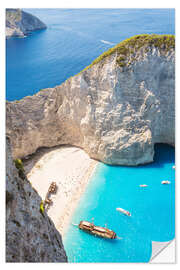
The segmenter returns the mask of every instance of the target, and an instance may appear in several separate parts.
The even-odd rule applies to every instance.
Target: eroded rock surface
[[[28,13],[23,11],[20,9],[6,9],[6,37],[16,36],[21,37],[23,37],[30,32],[37,30],[44,29],[46,28],[46,25],[42,22],[36,17]]]
[[[62,144],[69,144],[82,147],[91,157],[109,164],[136,165],[153,161],[154,149],[154,143],[165,143],[174,145],[175,139],[175,107],[174,103],[175,89],[175,54],[174,47],[166,43],[166,36],[164,42],[159,45],[155,43],[157,39],[157,34],[156,39],[152,37],[151,42],[139,47],[138,48],[136,40],[130,48],[131,52],[127,57],[121,56],[121,52],[115,51],[79,74],[69,79],[64,83],[54,88],[42,90],[32,97],[27,97],[15,102],[7,102],[7,133],[11,140],[14,158],[22,158],[34,152],[40,147],[46,146],[49,147]],[[119,62],[122,58],[124,62]]]
[[[14,165],[12,159],[9,141],[7,138],[6,155],[6,173],[7,171],[6,180],[6,262],[66,262],[67,259],[59,232],[56,229],[53,223],[44,211],[43,215],[40,211],[41,198],[33,188],[27,179],[24,180],[19,177],[17,170]]]

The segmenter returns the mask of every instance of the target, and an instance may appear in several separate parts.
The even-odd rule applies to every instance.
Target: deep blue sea
[[[6,99],[10,101],[20,99],[25,96],[34,94],[39,90],[44,88],[53,87],[60,84],[69,77],[77,73],[92,62],[98,56],[105,51],[121,41],[134,35],[145,33],[170,34],[174,34],[175,30],[174,20],[175,14],[174,9],[23,9],[37,16],[46,24],[48,28],[34,33],[25,38],[12,38],[7,40],[6,45]]]
[[[110,166],[100,163],[90,181],[86,190],[81,199],[71,221],[77,224],[82,219],[91,221],[93,217],[95,224],[102,226],[106,224],[111,229],[115,231],[122,240],[107,240],[93,237],[70,225],[64,241],[65,248],[67,253],[69,262],[148,262],[151,255],[151,241],[167,241],[173,239],[175,234],[175,186],[174,182],[175,172],[172,168],[174,164],[174,149],[165,145],[157,145],[156,150],[155,162],[148,165],[135,167],[115,166]],[[6,99],[11,101],[20,99],[25,96],[34,94],[41,89],[59,85],[69,77],[77,73],[92,62],[99,55],[123,40],[134,35],[146,33],[169,34],[175,34],[174,16],[174,9],[25,9],[29,12],[39,17],[47,26],[47,30],[37,31],[24,38],[11,38],[6,41]],[[132,217],[127,217],[116,211],[117,206],[128,210],[132,213]],[[161,185],[161,180],[171,180],[171,185]],[[139,184],[148,184],[147,188],[140,188]]]
[[[100,163],[97,168],[80,200],[77,208],[72,218],[72,223],[79,224],[80,220],[86,220],[91,221],[94,217],[94,224],[101,226],[106,226],[114,231],[123,239],[108,240],[92,236],[80,230],[76,227],[70,224],[64,239],[64,244],[69,262],[147,262],[150,260],[152,248],[152,241],[169,241],[175,237],[175,171],[172,167],[174,164],[174,148],[166,145],[155,145],[155,158],[154,163],[137,167],[111,166]],[[130,211],[132,216],[128,217],[116,211],[117,206]],[[169,180],[172,184],[166,185],[160,184],[162,180]],[[141,184],[147,184],[148,186],[143,188],[138,186]]]

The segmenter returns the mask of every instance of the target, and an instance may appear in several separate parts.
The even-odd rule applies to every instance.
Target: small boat
[[[121,208],[116,208],[116,210],[128,216],[131,216],[131,213],[128,211]]]
[[[165,180],[160,183],[162,184],[170,184],[171,182],[167,180]]]
[[[87,221],[80,221],[79,226],[78,224],[79,229],[80,229],[86,232],[94,235],[97,236],[104,238],[111,239],[116,239],[117,237],[116,233],[113,231],[107,228],[102,227],[98,226],[95,226],[94,224]]]
[[[147,187],[149,185],[144,184],[142,184],[138,186],[142,187]]]
[[[175,165],[171,167],[173,168],[174,169],[175,169]]]
[[[56,182],[52,182],[50,185],[50,186],[48,190],[49,193],[56,194],[57,192],[58,186],[57,188]]]

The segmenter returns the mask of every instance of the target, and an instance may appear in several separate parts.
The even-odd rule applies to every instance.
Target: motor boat
[[[144,184],[142,184],[138,186],[142,187],[147,187],[149,185]]]
[[[128,211],[121,208],[116,208],[116,210],[128,216],[131,216],[131,213]]]
[[[171,182],[167,180],[165,180],[160,183],[162,184],[170,184]]]

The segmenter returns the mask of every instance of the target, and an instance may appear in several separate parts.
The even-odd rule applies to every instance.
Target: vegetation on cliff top
[[[175,36],[173,35],[168,35],[148,34],[140,34],[142,35],[137,35],[127,39],[121,42],[114,47],[110,49],[102,54],[97,58],[88,66],[80,72],[80,73],[88,69],[94,65],[98,63],[107,57],[115,53],[117,53],[117,64],[122,67],[126,65],[124,61],[132,54],[136,51],[143,47],[145,47],[148,51],[148,47],[152,47],[153,46],[157,47],[162,50],[168,51],[171,48],[175,48]]]

